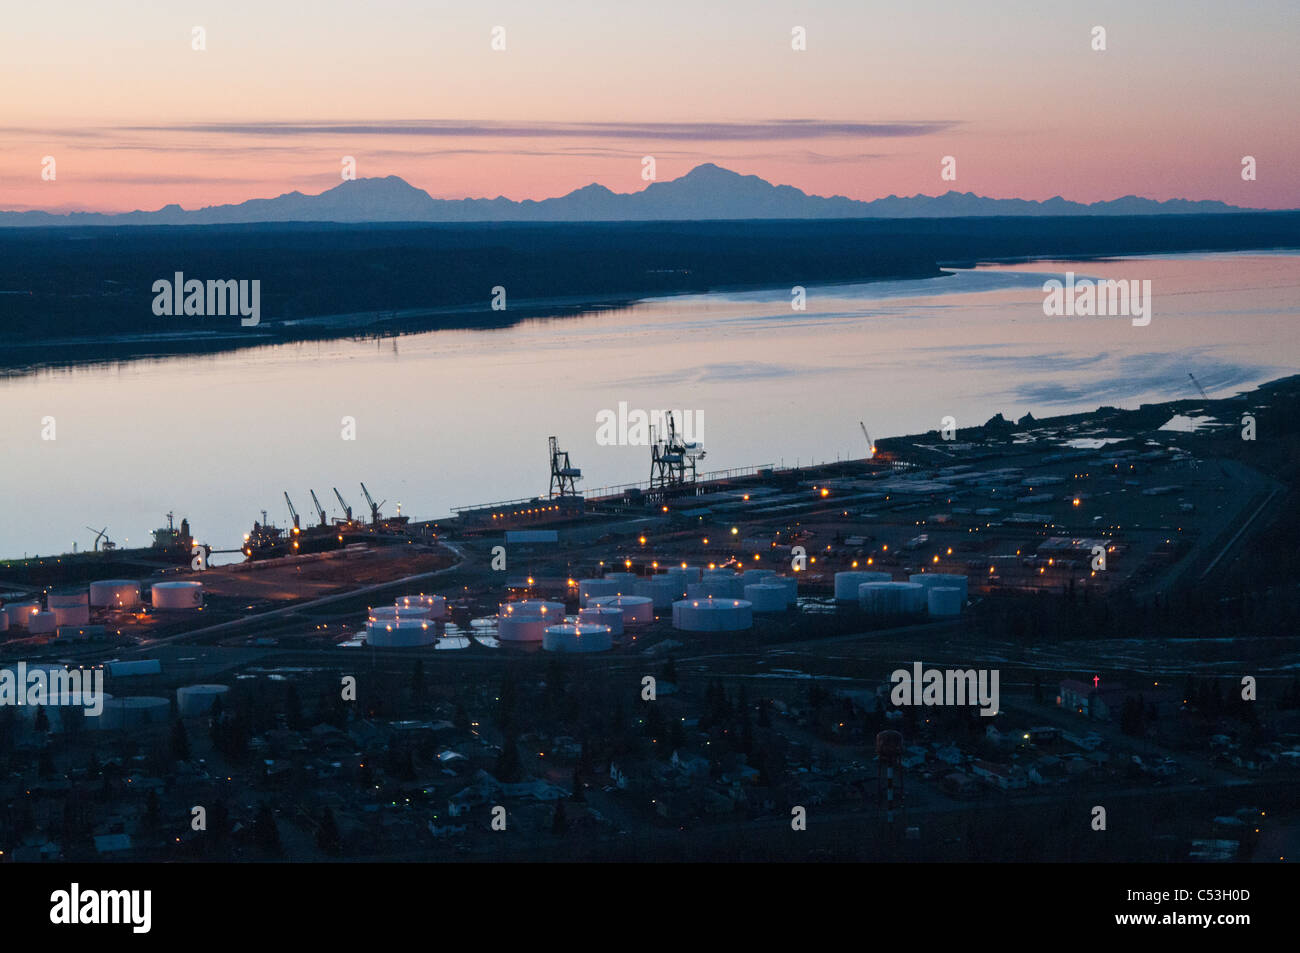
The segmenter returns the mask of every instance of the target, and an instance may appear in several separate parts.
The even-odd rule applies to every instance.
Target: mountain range
[[[707,162],[677,179],[652,183],[639,192],[618,193],[594,183],[558,197],[541,200],[479,199],[436,199],[397,176],[349,180],[314,196],[295,191],[272,198],[187,210],[173,203],[153,212],[105,213],[0,212],[0,226],[189,225],[308,222],[359,223],[400,222],[455,223],[486,222],[577,222],[970,217],[975,216],[1041,216],[1195,214],[1253,211],[1214,201],[1175,199],[1159,201],[1131,195],[1084,205],[1057,196],[1045,201],[991,198],[951,190],[938,196],[887,197],[869,201],[811,195],[789,185],[774,185],[755,175],[743,175]]]

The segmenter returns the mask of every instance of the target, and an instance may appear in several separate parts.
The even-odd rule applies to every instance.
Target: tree
[[[581,803],[585,801],[585,791],[580,769],[575,767],[572,780],[572,799],[576,802]]]
[[[44,733],[48,732],[50,726],[47,714],[43,705],[37,706],[34,724],[35,732]]]
[[[496,763],[494,773],[498,780],[509,783],[518,781],[523,771],[518,752],[516,738],[512,732],[504,737],[502,747]]]
[[[301,702],[295,686],[291,682],[287,688],[285,696],[285,714],[287,726],[294,731],[300,731],[306,727]]]
[[[264,801],[260,806],[254,821],[253,830],[255,842],[266,851],[278,854],[281,850],[281,843],[274,815],[269,805]]]
[[[552,830],[554,834],[561,835],[565,833],[567,829],[567,819],[563,799],[556,800],[556,806],[553,818]]]
[[[171,735],[171,752],[174,760],[185,761],[189,760],[191,753],[186,730],[183,721],[178,718],[173,723]]]
[[[143,820],[145,828],[151,832],[157,831],[162,822],[160,805],[156,790],[151,789],[146,799],[146,808]]]
[[[471,726],[470,719],[464,705],[457,703],[453,719],[453,723],[457,729],[468,731]]]
[[[331,809],[327,806],[322,809],[318,821],[316,836],[316,842],[318,847],[327,854],[336,855],[341,852],[341,839],[335,818]]]

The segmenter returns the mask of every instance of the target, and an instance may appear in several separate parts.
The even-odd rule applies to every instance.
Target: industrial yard
[[[977,429],[864,442],[864,457],[815,467],[696,471],[705,450],[667,428],[651,446],[649,482],[586,495],[581,466],[551,437],[547,494],[463,509],[444,519],[385,518],[366,490],[371,516],[331,524],[312,493],[320,525],[277,530],[233,566],[162,566],[147,574],[50,584],[7,564],[0,621],[0,665],[104,673],[104,714],[0,709],[6,856],[147,859],[461,859],[657,858],[1038,859],[1205,859],[1281,857],[1300,831],[1287,790],[1300,776],[1300,645],[1281,622],[1295,619],[1295,588],[1266,571],[1283,501],[1294,499],[1293,428],[1258,450],[1236,437],[1244,414],[1284,427],[1300,401],[1300,381],[1291,378],[1230,400],[1183,402],[1041,420],[995,418]],[[921,665],[999,672],[1001,701],[987,716],[972,707],[909,708],[892,698],[891,673]],[[1103,795],[1114,817],[1109,841],[1060,833]],[[1022,837],[1003,843],[992,806],[1015,806]],[[222,836],[204,837],[189,825],[192,805],[206,805]],[[1256,680],[1259,701],[1236,699],[1242,676]],[[795,810],[806,812],[808,838],[790,838]]]

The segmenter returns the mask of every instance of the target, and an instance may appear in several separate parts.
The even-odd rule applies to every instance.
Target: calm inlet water
[[[704,470],[862,457],[861,419],[875,437],[930,430],[949,414],[962,426],[981,423],[994,414],[1039,416],[1193,396],[1188,371],[1214,396],[1227,395],[1300,368],[1300,255],[1236,254],[986,266],[931,280],[808,289],[807,311],[791,311],[789,290],[662,299],[581,317],[530,321],[508,329],[434,332],[378,341],[311,342],[216,355],[64,369],[1,380],[0,556],[47,554],[91,546],[87,525],[106,526],[119,545],[145,545],[167,510],[189,517],[195,535],[217,548],[235,547],[264,507],[281,526],[289,521],[281,494],[287,489],[305,522],[314,521],[308,489],[314,488],[331,515],[341,515],[330,488],[337,486],[359,514],[365,511],[358,482],[414,518],[444,516],[453,507],[543,494],[548,481],[547,436],[557,435],[592,488],[647,479],[649,449],[597,445],[596,415],[619,406],[699,410],[703,414]],[[1126,317],[1044,317],[1042,282],[1070,270],[1082,277],[1151,279],[1155,310],[1149,327],[1134,327]],[[41,440],[41,419],[56,418],[57,440]],[[340,439],[344,416],[356,419],[356,440]]]

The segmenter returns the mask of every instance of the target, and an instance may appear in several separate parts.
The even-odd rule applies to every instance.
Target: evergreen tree
[[[178,718],[173,723],[171,735],[171,753],[174,760],[183,761],[189,760],[191,754],[186,729],[182,720]]]
[[[331,809],[327,805],[321,811],[316,832],[316,844],[324,852],[331,855],[337,855],[341,850],[341,840],[335,817]]]
[[[260,806],[254,821],[253,830],[255,842],[266,851],[278,854],[281,849],[281,844],[277,825],[272,810],[267,803],[263,802]]]

